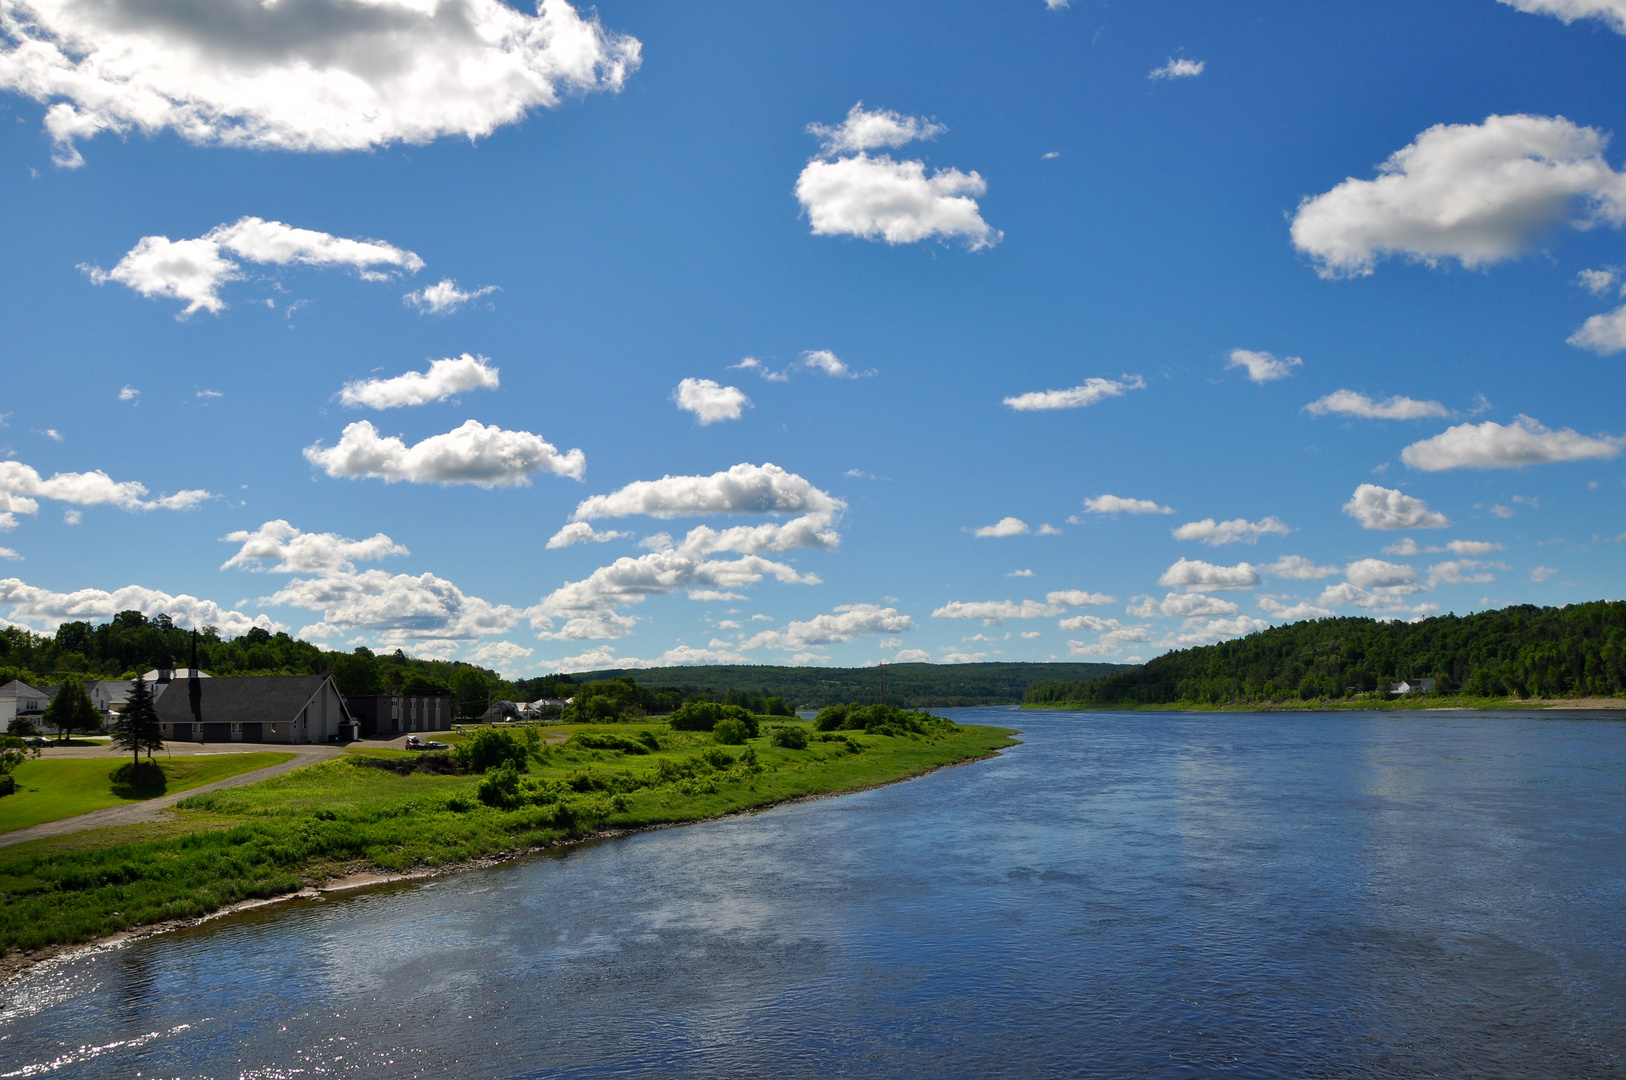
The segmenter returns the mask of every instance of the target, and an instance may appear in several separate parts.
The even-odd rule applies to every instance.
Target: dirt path
[[[257,782],[341,754],[342,750],[332,746],[266,744],[253,747],[256,751],[292,752],[296,756],[287,762],[244,773],[216,782],[142,801],[110,807],[17,830],[0,835],[0,847],[39,839],[62,836],[82,831],[159,820],[167,809],[182,799],[210,791]]]

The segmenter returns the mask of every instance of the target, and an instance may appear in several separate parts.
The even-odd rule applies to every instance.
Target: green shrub
[[[482,728],[452,752],[459,767],[465,772],[482,773],[495,766],[510,767],[515,773],[526,771],[529,750],[524,741],[505,730]]]
[[[793,709],[779,697],[768,697],[765,702],[763,711],[766,715],[790,717],[795,715]]]
[[[806,749],[809,744],[808,733],[804,727],[791,725],[778,725],[767,729],[771,745],[787,749],[801,750]]]
[[[647,754],[652,748],[658,749],[658,743],[653,748],[649,744],[653,739],[653,734],[646,732],[639,733],[649,738],[631,738],[617,734],[607,734],[588,732],[581,732],[572,736],[570,742],[586,748],[610,750],[639,755]]]
[[[818,712],[814,720],[814,726],[817,731],[825,732],[833,731],[841,728],[846,719],[848,709],[846,705],[838,704],[825,707]]]
[[[725,719],[737,720],[745,726],[749,737],[756,737],[758,729],[757,718],[744,708],[736,705],[725,705],[707,701],[694,701],[681,706],[669,716],[668,721],[673,730],[692,731],[713,731],[718,723]]]
[[[736,763],[736,759],[726,752],[715,748],[707,750],[700,755],[701,759],[714,768],[720,770],[729,768]]]
[[[840,730],[862,730],[872,734],[897,736],[907,734],[930,735],[947,735],[959,730],[952,721],[922,712],[913,712],[894,706],[881,704],[863,705],[838,705],[823,708],[814,719],[814,728],[822,733]]]
[[[519,784],[519,773],[510,763],[506,763],[489,772],[476,789],[476,797],[486,805],[505,810],[517,809],[521,802],[518,792]]]
[[[9,773],[0,773],[0,797],[12,794],[16,791],[16,782],[14,777]]]
[[[713,729],[713,737],[719,743],[727,745],[744,745],[749,736],[749,732],[745,724],[736,718],[731,717],[718,720]]]

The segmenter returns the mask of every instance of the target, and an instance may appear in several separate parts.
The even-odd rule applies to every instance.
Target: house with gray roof
[[[43,712],[54,695],[53,691],[41,690],[17,680],[13,680],[0,687],[0,732],[9,731],[13,722],[19,717],[30,719],[37,725]]]
[[[186,679],[168,682],[155,703],[167,742],[324,743],[356,737],[356,727],[330,675],[306,675],[302,676],[242,676]]]

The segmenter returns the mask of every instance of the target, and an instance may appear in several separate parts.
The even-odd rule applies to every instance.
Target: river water
[[[6,986],[0,1012],[0,1074],[75,1077],[524,1077],[1319,1076],[1626,1077],[1626,721],[1489,715],[1032,714],[950,709],[958,720],[1022,727],[1024,743],[1000,757],[879,790],[604,842],[492,869],[347,896],[281,905],[39,968]]]

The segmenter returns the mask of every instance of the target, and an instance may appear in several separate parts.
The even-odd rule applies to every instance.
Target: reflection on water
[[[811,1076],[1626,1076],[1626,724],[1604,720],[1466,716],[1066,715],[956,709],[959,718],[1021,725],[1026,742],[1001,758],[883,789],[682,829],[663,830],[436,881],[273,907],[33,971],[0,995],[0,1074],[7,1076]]]

